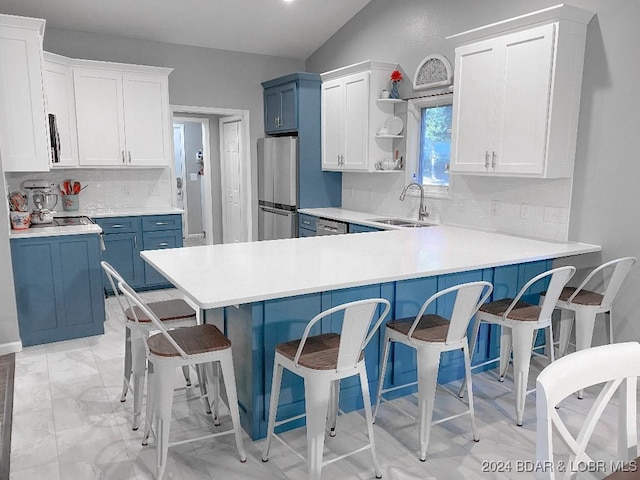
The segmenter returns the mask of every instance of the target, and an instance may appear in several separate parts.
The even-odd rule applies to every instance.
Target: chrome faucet
[[[424,202],[424,190],[423,186],[416,182],[412,182],[405,187],[404,188],[399,198],[402,201],[404,201],[406,194],[407,190],[411,187],[415,186],[420,189],[420,204],[419,208],[418,217],[419,221],[425,220],[429,215],[426,209]]]

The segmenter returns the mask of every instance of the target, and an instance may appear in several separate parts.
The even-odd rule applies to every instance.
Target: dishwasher
[[[343,222],[336,221],[323,218],[318,218],[316,225],[316,236],[331,235],[346,234],[348,229],[348,224]]]

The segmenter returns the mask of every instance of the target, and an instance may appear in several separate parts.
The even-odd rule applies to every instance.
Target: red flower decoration
[[[391,74],[390,79],[395,82],[396,81],[401,81],[403,77],[401,72],[397,70],[394,70]]]

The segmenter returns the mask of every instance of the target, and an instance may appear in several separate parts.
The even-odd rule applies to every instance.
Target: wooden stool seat
[[[390,303],[387,299],[371,298],[335,306],[316,315],[305,327],[302,338],[277,344],[275,351],[269,410],[267,436],[262,458],[263,462],[268,462],[271,443],[274,436],[299,457],[303,458],[282,438],[274,431],[277,427],[306,417],[306,424],[308,480],[320,480],[322,466],[368,449],[371,453],[376,479],[382,476],[375,453],[369,384],[363,351],[390,310]],[[327,461],[323,461],[323,452],[327,422],[330,423],[330,437],[335,436],[339,404],[340,380],[355,376],[359,377],[369,442],[364,446]],[[305,395],[305,413],[276,421],[284,369],[303,379]],[[323,319],[334,316],[331,323],[341,323],[339,333],[335,332],[309,336],[311,329]],[[382,306],[386,307],[372,327],[373,319]]]
[[[231,347],[231,342],[216,326],[209,324],[204,324],[187,327],[183,327],[168,331],[168,335],[189,355],[195,355],[227,349]],[[162,357],[177,357],[181,355],[170,343],[164,334],[159,333],[151,336],[148,341],[148,345],[150,353]]]
[[[421,306],[415,317],[392,320],[386,324],[384,346],[373,418],[375,419],[384,394],[406,388],[418,384],[418,421],[419,459],[425,462],[429,443],[436,395],[437,381],[441,355],[445,352],[462,350],[466,381],[469,385],[469,401],[467,410],[438,420],[436,424],[468,414],[470,418],[473,441],[479,441],[474,414],[469,346],[466,335],[471,320],[479,308],[489,297],[493,289],[491,283],[483,281],[456,285],[439,291],[429,297]],[[416,350],[417,364],[417,382],[403,383],[394,380],[395,385],[384,388],[386,370],[392,343],[397,343]],[[436,308],[441,302],[452,306],[450,320],[438,315],[425,313],[432,306]]]
[[[143,339],[149,336],[155,326],[147,314],[137,306],[133,306],[122,299],[117,284],[125,281],[119,273],[107,262],[102,261],[101,265],[113,291],[124,317],[125,335],[124,370],[122,391],[120,401],[124,402],[130,388],[133,394],[134,412],[132,426],[133,430],[138,430],[140,422],[147,364],[147,354]],[[167,328],[178,328],[197,324],[197,312],[182,299],[172,299],[152,303],[147,305],[152,313],[162,321],[166,322]],[[189,366],[183,366],[183,372],[187,387],[191,385]],[[203,382],[198,382],[203,396],[205,387]],[[210,409],[207,401],[205,401],[205,410],[209,413]]]
[[[187,302],[182,299],[171,299],[169,300],[148,303],[149,308],[155,313],[158,318],[162,321],[182,320],[196,317],[196,312]],[[128,321],[135,321],[134,312],[137,317],[139,322],[144,323],[150,323],[151,319],[146,315],[142,311],[139,307],[135,306],[126,309],[125,314]]]
[[[538,320],[541,312],[541,307],[537,305],[533,305],[523,301],[518,301],[506,318],[510,320],[534,322]],[[485,304],[480,307],[479,311],[493,315],[499,316],[503,316],[513,301],[511,298],[506,298]]]
[[[426,342],[445,342],[448,334],[450,322],[446,319],[438,315],[430,314],[422,316],[417,325],[412,335],[414,339]],[[401,319],[390,321],[385,326],[403,335],[408,335],[410,329],[416,318],[411,318]]]
[[[328,333],[307,338],[298,363],[304,367],[315,370],[331,370],[337,368],[338,354],[340,343],[340,335],[336,333]],[[276,346],[276,350],[286,358],[293,361],[301,340],[300,339],[282,343]],[[363,359],[362,352],[359,360]]]
[[[582,290],[572,299],[572,303],[583,305],[596,306],[601,305],[604,297],[603,295],[598,293],[587,290]],[[569,298],[578,289],[575,287],[565,287],[561,293],[559,300],[566,302]]]

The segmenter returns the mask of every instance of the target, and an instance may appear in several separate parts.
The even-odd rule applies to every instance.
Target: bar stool
[[[393,320],[386,323],[385,343],[375,407],[373,417],[375,421],[380,402],[383,394],[413,385],[418,384],[419,426],[419,459],[425,461],[430,436],[440,357],[442,352],[463,349],[466,380],[469,386],[469,410],[438,421],[437,424],[470,413],[473,439],[479,441],[474,416],[469,350],[466,333],[473,316],[487,299],[493,290],[492,284],[485,281],[478,281],[454,286],[436,293],[426,300],[415,318]],[[417,357],[418,381],[412,383],[384,389],[383,385],[391,342],[397,342],[416,349]],[[424,314],[428,307],[439,298],[446,295],[455,295],[455,301],[450,321],[438,315]]]
[[[275,427],[298,419],[306,415],[276,421],[281,382],[284,368],[304,378],[307,427],[307,461],[310,480],[319,480],[323,466],[367,449],[371,450],[373,464],[376,478],[381,478],[381,471],[376,458],[368,381],[363,351],[390,310],[390,304],[386,299],[377,298],[351,302],[334,307],[318,314],[307,325],[301,339],[282,343],[276,346],[266,445],[262,457],[264,462],[268,461],[272,437],[276,438],[293,451],[289,445],[274,432]],[[322,462],[327,416],[331,423],[331,436],[335,435],[339,387],[339,380],[359,375],[368,430],[369,444],[329,461]],[[343,311],[343,320],[340,334],[328,333],[309,337],[310,329],[321,319]],[[373,327],[369,328],[379,305],[385,305],[384,310]]]
[[[123,385],[120,402],[125,402],[129,388],[131,388],[134,400],[134,414],[132,424],[132,430],[139,429],[144,389],[144,382],[146,367],[146,352],[142,338],[132,339],[131,331],[136,324],[135,320],[136,314],[139,322],[139,328],[143,336],[147,337],[154,327],[152,321],[139,309],[130,308],[124,304],[116,285],[121,282],[125,282],[119,273],[106,261],[102,261],[101,264],[125,318],[125,345]],[[182,299],[172,299],[170,300],[148,303],[147,305],[167,328],[174,328],[193,325],[197,325],[196,311]],[[191,385],[188,367],[184,367],[183,371],[187,386]],[[205,410],[210,414],[210,407],[205,399]],[[199,382],[201,386],[203,396],[207,392],[202,390],[203,382]],[[133,374],[133,382],[130,381]]]
[[[563,464],[554,458],[553,429],[557,429],[565,446],[569,448],[570,456],[564,465],[575,467],[562,470],[561,478],[575,478],[578,471],[587,472],[576,468],[579,464],[588,465],[599,465],[598,478],[604,472],[604,468],[613,468],[614,463],[590,458],[591,453],[587,453],[586,449],[602,415],[615,392],[618,391],[617,459],[622,463],[636,459],[638,452],[637,419],[637,380],[640,375],[640,345],[636,342],[627,342],[614,345],[606,345],[590,348],[570,354],[558,360],[544,369],[537,378],[536,408],[537,412],[536,445],[536,464],[550,467],[536,470],[536,478],[554,480],[556,477],[553,466]],[[603,384],[599,394],[582,422],[578,434],[574,437],[573,428],[567,428],[556,409],[560,402],[578,390],[598,384]],[[629,476],[622,473],[606,477],[608,479],[638,479],[637,466]],[[591,448],[592,452],[597,453],[597,449]]]
[[[612,313],[612,304],[623,282],[631,268],[636,261],[636,257],[623,257],[605,263],[594,269],[578,287],[565,287],[562,291],[556,305],[561,311],[559,339],[559,356],[564,356],[567,350],[575,317],[576,350],[582,350],[591,347],[596,317],[598,313],[605,313],[608,325],[607,331],[608,337],[608,343],[614,343]],[[592,290],[587,290],[586,286],[600,281],[604,281],[599,293]]]
[[[552,312],[563,288],[576,270],[572,265],[553,269],[542,273],[527,282],[514,299],[508,298],[498,300],[485,304],[480,307],[474,323],[471,344],[473,352],[476,343],[480,322],[502,325],[501,334],[499,365],[500,382],[504,380],[509,363],[510,353],[513,351],[514,379],[516,390],[516,424],[522,427],[526,395],[529,371],[534,339],[534,333],[539,329],[547,328],[547,350],[552,363],[554,359],[553,349]],[[533,305],[519,299],[536,283],[549,278],[549,285],[545,296],[540,305]],[[495,358],[479,365],[471,366],[472,369],[494,362],[499,359]],[[464,381],[458,396],[463,397],[466,385]]]
[[[153,324],[159,333],[144,338],[149,362],[148,377],[148,392],[145,429],[143,442],[145,446],[152,430],[151,425],[155,419],[155,434],[157,441],[157,470],[156,479],[161,480],[166,468],[168,448],[180,444],[212,438],[233,433],[241,463],[246,461],[246,455],[242,440],[237,394],[231,347],[231,342],[214,325],[208,324],[198,325],[168,330],[152,311],[126,283],[119,282],[118,287],[131,304],[137,307]],[[228,430],[172,444],[169,443],[169,438],[176,368],[186,366],[203,366],[204,374],[201,381],[210,383],[208,391],[215,394],[213,402],[217,417],[220,392],[217,375],[217,369],[215,363],[219,363],[223,375],[233,428]]]

